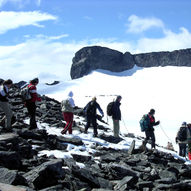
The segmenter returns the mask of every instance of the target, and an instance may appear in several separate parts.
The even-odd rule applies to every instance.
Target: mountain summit
[[[191,67],[191,49],[176,50],[171,52],[156,52],[137,54],[132,54],[128,52],[122,53],[121,52],[104,47],[98,46],[92,46],[90,47],[85,47],[76,52],[75,56],[72,61],[72,65],[70,73],[72,79],[76,79],[87,75],[93,71],[97,69],[101,69],[108,70],[112,72],[121,72],[133,68],[135,65],[139,67],[146,67],[169,66],[186,66]]]

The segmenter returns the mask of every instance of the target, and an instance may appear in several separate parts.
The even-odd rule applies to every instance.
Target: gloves
[[[154,124],[157,125],[161,124],[160,123],[160,121],[158,121]]]

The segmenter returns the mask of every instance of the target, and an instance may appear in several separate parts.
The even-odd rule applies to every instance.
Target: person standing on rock
[[[186,157],[186,150],[188,141],[187,138],[187,127],[188,129],[187,124],[186,122],[183,122],[181,126],[178,131],[175,139],[176,143],[178,143],[179,147],[179,155],[183,157]]]
[[[13,116],[13,114],[9,104],[8,96],[9,90],[13,83],[11,79],[8,79],[3,82],[2,86],[0,86],[0,107],[3,111],[5,114],[5,129],[7,130],[11,130],[11,120]]]
[[[155,116],[154,118],[155,110],[153,109],[152,108],[148,114],[147,115],[146,121],[147,120],[145,131],[146,138],[145,139],[143,142],[143,146],[146,150],[146,145],[151,138],[151,149],[153,149],[154,151],[155,147],[155,137],[154,130],[153,126],[159,125],[160,123],[160,121],[155,122]]]
[[[27,108],[30,118],[30,128],[29,128],[30,130],[35,129],[37,128],[36,119],[36,102],[40,102],[42,98],[38,97],[36,85],[37,86],[39,82],[39,79],[37,78],[33,78],[35,79],[31,80],[29,85],[28,86],[29,92],[31,96],[31,99],[25,101],[25,104]]]
[[[96,121],[97,117],[96,110],[98,109],[103,118],[104,114],[103,111],[100,106],[97,102],[96,100],[98,99],[95,97],[93,97],[91,101],[88,103],[84,109],[84,110],[86,117],[87,122],[86,124],[84,133],[87,133],[88,129],[90,126],[91,123],[93,126],[94,131],[94,135],[92,136],[97,137],[98,134],[97,129],[97,123]]]
[[[61,132],[62,134],[66,134],[67,130],[69,133],[70,134],[72,134],[73,117],[73,115],[75,104],[73,98],[73,93],[71,90],[68,95],[68,98],[62,101],[61,104],[61,108],[64,120],[66,121],[66,124],[64,128]]]
[[[120,103],[122,98],[119,94],[116,99],[112,106],[112,111],[113,127],[114,137],[119,137],[120,126],[121,114],[120,105],[122,104]]]

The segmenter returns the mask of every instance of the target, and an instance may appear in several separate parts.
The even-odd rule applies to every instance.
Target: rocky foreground
[[[45,155],[41,156],[37,154],[44,150],[58,150],[66,152],[68,145],[85,146],[83,140],[78,137],[69,138],[66,136],[49,135],[44,129],[29,130],[28,125],[24,122],[27,117],[27,111],[19,95],[19,88],[15,86],[10,93],[10,100],[14,113],[17,118],[17,122],[13,124],[13,132],[7,132],[0,126],[0,191],[32,191],[36,190],[43,191],[90,191],[129,190],[142,190],[146,191],[155,190],[166,190],[170,191],[175,190],[191,190],[191,167],[184,164],[184,161],[174,158],[171,154],[160,152],[143,151],[141,148],[135,148],[134,140],[128,150],[117,150],[105,147],[96,143],[93,149],[96,151],[87,155],[72,154],[72,158],[68,158],[58,159],[52,156],[48,157]],[[51,126],[55,126],[59,128],[63,127],[64,125],[60,109],[60,103],[43,95],[42,103],[38,105],[37,114],[37,120],[42,123],[46,123]],[[117,144],[123,139],[117,139],[104,133],[98,136],[101,139],[112,143]],[[83,131],[83,127],[80,124],[80,122],[76,122],[73,128]],[[76,115],[80,115],[79,109],[76,109]],[[78,166],[79,163],[84,163],[83,167]],[[105,127],[105,131],[109,130]],[[0,113],[2,118],[3,113]]]

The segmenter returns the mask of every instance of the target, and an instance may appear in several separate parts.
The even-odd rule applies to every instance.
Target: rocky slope
[[[51,135],[44,129],[29,130],[28,126],[25,122],[28,116],[25,108],[19,95],[19,88],[15,86],[10,92],[10,100],[14,113],[17,117],[17,122],[13,124],[12,132],[6,132],[1,125],[0,130],[0,190],[19,191],[32,191],[36,190],[43,191],[89,191],[130,190],[158,190],[182,190],[186,191],[191,189],[191,167],[184,164],[184,161],[174,158],[171,154],[157,151],[153,152],[149,150],[145,151],[141,148],[135,148],[135,143],[133,140],[131,146],[128,150],[123,149],[117,150],[111,148],[105,147],[106,143],[120,144],[124,137],[117,139],[112,136],[107,136],[106,133],[99,134],[99,139],[104,141],[104,144],[98,143],[92,144],[92,148],[95,152],[90,152],[86,155],[72,154],[72,158],[62,158],[58,159],[53,156],[47,157],[47,155],[37,155],[41,150],[56,150],[68,152],[67,147],[73,145],[80,148],[85,147],[87,143],[78,137],[72,137]],[[47,124],[61,129],[64,125],[60,109],[60,102],[42,95],[42,103],[38,104],[37,111],[37,118],[38,122]],[[73,128],[81,132],[84,130],[82,123],[84,121],[80,121],[75,123]],[[80,109],[76,107],[75,114],[75,118],[83,117]],[[106,132],[111,130],[102,126],[97,126]],[[1,111],[0,115],[2,118],[3,114]],[[78,165],[83,163],[83,167]],[[139,136],[137,139],[141,139]]]
[[[76,79],[88,74],[92,71],[97,69],[101,69],[108,70],[114,72],[120,72],[131,69],[135,66],[142,67],[146,67],[169,66],[186,66],[191,67],[191,49],[178,50],[170,52],[154,52],[142,54],[132,54],[128,52],[122,53],[121,52],[104,47],[96,46],[91,47],[85,47],[76,52],[74,59],[73,57],[72,65],[70,73],[72,79]]]

